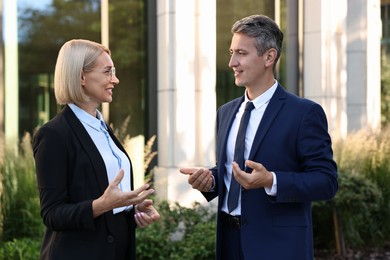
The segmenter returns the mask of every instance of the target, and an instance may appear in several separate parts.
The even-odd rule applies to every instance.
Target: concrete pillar
[[[348,31],[347,40],[347,72],[348,76],[347,93],[348,132],[364,128],[375,130],[380,129],[380,89],[381,85],[380,78],[380,49],[381,25],[380,0],[348,0],[348,4],[347,27]]]
[[[322,105],[328,117],[329,129],[330,132],[338,135],[345,135],[347,131],[346,100],[347,73],[346,32],[347,0],[316,0],[316,1],[304,1],[304,16],[303,20],[304,24],[303,79],[303,93],[304,97],[311,99]],[[361,75],[353,75],[358,78]]]
[[[192,189],[187,182],[187,177],[179,173],[179,168],[191,166],[209,167],[215,164],[215,119],[216,111],[215,76],[216,52],[216,0],[188,0],[184,1],[164,0],[157,2],[158,58],[158,132],[157,136],[159,161],[153,172],[156,192],[158,199],[165,199],[171,201],[176,201],[185,206],[190,206],[195,200],[205,204],[206,201],[200,193]]]

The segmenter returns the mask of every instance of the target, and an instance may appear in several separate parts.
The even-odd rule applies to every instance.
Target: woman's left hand
[[[157,221],[160,219],[160,215],[154,207],[153,205],[153,201],[149,199],[145,199],[145,200],[141,202],[142,203],[136,205],[135,209],[135,213],[134,217],[137,224],[140,228],[146,227],[151,224],[155,221]]]

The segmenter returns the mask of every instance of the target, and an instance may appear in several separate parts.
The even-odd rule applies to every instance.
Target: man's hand
[[[262,164],[250,160],[246,160],[246,166],[254,170],[249,174],[239,168],[239,165],[235,162],[232,163],[233,169],[233,175],[239,184],[246,189],[253,189],[257,188],[266,187],[271,188],[273,183],[273,177],[272,173],[267,170]]]
[[[188,182],[192,187],[193,188],[198,190],[202,192],[209,192],[213,186],[213,183],[214,179],[213,179],[211,171],[207,169],[199,168],[200,169],[194,168],[184,168],[180,169],[180,172],[189,176],[188,178]]]

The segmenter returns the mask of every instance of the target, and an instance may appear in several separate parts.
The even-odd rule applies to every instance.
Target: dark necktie
[[[247,102],[244,113],[243,113],[240,124],[236,140],[234,155],[234,161],[239,165],[240,169],[244,170],[244,162],[245,140],[247,126],[250,118],[251,111],[255,108],[252,102]],[[240,189],[240,185],[239,184],[234,177],[232,172],[230,187],[228,197],[228,207],[229,213],[237,207]]]

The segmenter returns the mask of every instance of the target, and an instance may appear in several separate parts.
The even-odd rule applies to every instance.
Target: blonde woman
[[[55,78],[54,87],[57,103],[64,106],[62,112],[40,128],[33,140],[33,145],[38,185],[40,196],[41,213],[46,229],[41,250],[41,259],[135,259],[135,226],[145,227],[159,219],[160,215],[153,206],[153,202],[147,197],[155,192],[146,185],[137,189],[133,189],[133,181],[131,161],[124,149],[105,122],[98,108],[103,103],[112,101],[114,89],[119,83],[109,49],[98,43],[76,38],[65,43],[59,52],[55,69]]]

